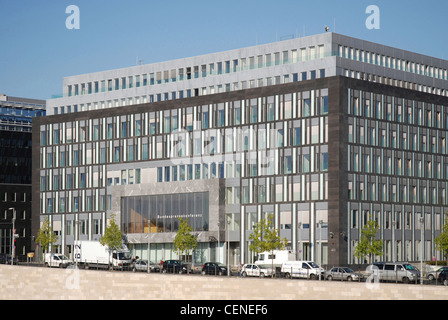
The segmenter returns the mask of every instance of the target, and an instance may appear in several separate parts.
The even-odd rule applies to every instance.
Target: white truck
[[[56,253],[46,253],[45,256],[45,266],[50,267],[66,268],[67,267],[72,263],[65,255]]]
[[[101,245],[98,241],[92,241],[82,240],[80,241],[75,241],[74,260],[77,265],[86,269],[90,267],[101,268],[105,268],[124,269],[132,267],[132,260],[128,248],[123,244],[119,250],[114,250],[112,251],[106,246]]]
[[[314,262],[310,261],[288,261],[283,263],[281,269],[281,273],[287,278],[305,278],[314,280],[319,278],[319,274],[321,277],[321,279],[325,279],[325,269],[322,268]]]
[[[272,268],[274,270],[278,273],[280,272],[283,263],[288,261],[292,261],[295,260],[295,255],[293,251],[289,250],[275,250],[272,252],[263,252],[258,255],[258,259],[255,262],[256,265],[265,265]]]

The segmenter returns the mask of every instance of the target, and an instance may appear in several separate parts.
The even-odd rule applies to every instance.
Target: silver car
[[[448,267],[442,267],[434,271],[432,271],[427,273],[427,279],[431,281],[437,278],[442,272],[443,271],[448,271]]]
[[[362,280],[364,276],[360,273],[356,273],[351,269],[347,267],[333,267],[333,268],[326,272],[326,279],[329,280],[353,281],[358,281]]]
[[[148,271],[148,261],[146,260],[138,260],[136,261],[135,261],[132,269],[134,272],[139,271],[149,272]],[[159,265],[151,262],[149,264],[149,271],[152,272],[159,272],[160,270],[160,269]]]

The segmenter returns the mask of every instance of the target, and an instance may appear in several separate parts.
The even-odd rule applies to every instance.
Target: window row
[[[17,210],[16,213],[16,219],[19,220],[26,220],[31,218],[31,212],[26,210]],[[11,220],[13,216],[13,211],[8,209],[5,209],[0,216],[0,220],[6,220],[11,221]],[[2,222],[2,224],[4,223],[6,222]]]
[[[180,81],[194,79],[203,78],[211,76],[241,72],[249,70],[294,63],[324,58],[326,55],[324,49],[324,45],[319,45],[302,48],[287,50],[248,57],[233,59],[227,61],[207,63],[190,67],[185,67],[147,73],[94,81],[85,83],[67,85],[67,96],[74,96],[128,89]]]
[[[319,145],[328,143],[328,117],[315,118],[298,120],[287,122],[279,122],[268,125],[260,125],[252,127],[235,128],[177,133],[168,135],[116,140],[112,141],[76,144],[64,146],[43,147],[40,153],[41,168],[52,168],[78,166],[97,164],[143,161],[168,158],[172,159],[209,156],[238,157],[236,153],[256,151],[261,152],[258,158],[272,159],[274,151],[281,152],[284,148]]]
[[[249,209],[245,214],[245,226],[251,231],[260,219],[266,219],[271,216],[273,225],[278,225],[278,229],[283,230],[291,230],[296,227],[299,232],[302,241],[309,241],[310,239],[309,229],[313,229],[317,230],[321,228],[328,228],[328,209],[315,209],[314,213],[307,210],[299,209],[293,210],[290,204],[283,204],[277,207],[270,205],[264,205],[260,206],[258,212]],[[227,214],[226,217],[234,228],[230,230],[240,230],[241,221],[241,214]],[[294,227],[293,221],[297,221]]]
[[[70,220],[65,220],[65,236],[88,236],[89,234],[96,235],[102,235],[104,231],[103,228],[103,219],[79,219],[78,221]],[[60,229],[59,228],[53,226],[54,228],[54,232],[61,237],[62,233],[62,225]]]
[[[328,89],[323,89],[280,95],[214,104],[161,111],[98,119],[77,121],[65,123],[45,125],[41,126],[40,142],[41,146],[121,138],[169,133],[185,130],[187,131],[243,125],[310,117],[328,114]]]
[[[421,230],[422,228],[425,230],[440,230],[444,223],[444,217],[443,213],[437,212],[432,213],[430,212],[424,212],[422,221],[422,213],[415,213],[408,211],[403,212],[399,210],[393,211],[384,210],[383,212],[379,210],[375,210],[372,212],[369,210],[362,210],[352,209],[350,216],[350,228],[361,229],[369,222],[373,220],[377,223],[381,230]]]
[[[350,102],[348,106],[348,114],[351,115],[380,120],[395,122],[423,127],[427,127],[437,129],[444,129],[448,128],[448,106],[441,105],[425,102],[417,101],[409,99],[399,98],[355,90],[349,90]]]
[[[30,202],[31,200],[31,193],[21,192],[9,192],[5,191],[2,196],[1,198],[1,202]]]
[[[408,89],[426,93],[434,94],[444,96],[448,96],[448,90],[444,88],[440,88],[427,85],[423,85],[419,83],[392,78],[375,74],[368,73],[361,71],[354,70],[348,69],[344,69],[342,75],[355,79],[358,79],[388,85]]]
[[[260,159],[247,157],[242,165],[240,161],[229,161],[204,163],[204,159],[201,163],[194,163],[166,166],[157,168],[157,182],[170,182],[221,178],[222,179],[245,177],[254,177],[272,175],[285,175],[307,173],[324,172],[328,171],[328,151],[311,150],[304,150],[301,153],[293,151],[288,155],[278,155],[274,154],[270,157]]]
[[[369,174],[374,174],[389,175],[442,180],[445,179],[448,173],[448,158],[443,156],[415,154],[415,153],[389,151],[385,152],[376,149],[352,147],[348,146],[348,158],[347,167],[348,171]]]
[[[344,58],[362,62],[384,67],[416,74],[443,80],[448,80],[448,70],[443,68],[435,67],[430,65],[417,62],[406,59],[402,59],[360,49],[341,45],[338,45],[338,56]]]
[[[278,203],[316,201],[323,201],[328,199],[328,176],[325,174],[315,174],[310,176],[293,176],[285,178],[255,178],[242,180],[241,186],[230,187],[226,187],[225,192],[225,203],[228,204]]]
[[[372,181],[354,180],[348,182],[348,200],[381,202],[389,202],[403,204],[410,204],[447,205],[448,193],[447,195],[448,188],[446,182],[438,183],[428,183],[430,182],[411,179],[407,179],[403,181],[393,181],[381,179],[376,179]]]
[[[40,178],[40,191],[50,191],[93,188],[105,187],[104,176],[104,172],[100,171],[92,171],[90,168],[86,170],[85,168],[79,169],[77,168],[73,170],[66,170],[62,169],[59,171],[50,171],[47,175],[44,170]],[[107,186],[141,184],[141,169],[137,168],[135,169],[128,169],[122,170],[117,174],[114,172],[108,173]]]
[[[63,213],[97,212],[104,212],[111,209],[112,203],[112,199],[111,195],[99,194],[98,190],[85,190],[87,189],[77,192],[70,191],[66,192],[46,192],[41,193],[40,209],[42,214]]]
[[[325,78],[325,69],[304,71],[299,73],[285,74],[269,77],[215,85],[203,87],[175,91],[155,93],[146,95],[125,97],[118,99],[109,100],[55,107],[53,109],[53,114],[62,114],[76,112],[103,109],[138,104],[173,100],[201,96],[218,93],[257,88],[288,83],[315,79],[320,78]]]
[[[396,149],[407,151],[413,151],[427,153],[448,155],[447,141],[448,137],[448,132],[444,130],[433,130],[417,127],[395,125],[391,125],[387,123],[381,122],[357,121],[356,118],[353,122],[348,124],[348,142],[350,143],[368,146]]]

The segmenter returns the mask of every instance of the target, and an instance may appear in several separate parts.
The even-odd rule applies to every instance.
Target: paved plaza
[[[14,266],[0,265],[0,300],[74,300],[138,300],[142,299],[149,300],[336,300],[448,300],[448,287],[431,285],[380,283],[368,283],[300,280],[223,277],[192,275],[183,275],[135,273],[130,272],[63,269],[51,269],[39,267]]]

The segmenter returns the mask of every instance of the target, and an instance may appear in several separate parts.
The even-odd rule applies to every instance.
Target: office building
[[[384,241],[384,255],[379,260],[417,260],[441,256],[434,248],[434,239],[440,232],[447,206],[447,114],[448,65],[447,61],[332,33],[324,34],[195,57],[65,78],[62,97],[47,101],[48,115],[33,124],[33,164],[33,213],[41,219],[49,217],[55,232],[61,235],[55,250],[71,255],[76,239],[100,239],[111,214],[115,214],[128,243],[135,255],[146,258],[150,247],[150,259],[156,261],[177,257],[172,247],[178,217],[188,218],[200,243],[193,257],[196,263],[212,260],[234,263],[254,261],[254,253],[249,250],[248,237],[255,222],[273,213],[275,226],[298,257],[332,265],[364,262],[352,256],[367,219],[375,219],[380,225],[379,237]],[[33,233],[40,228],[36,222]]]
[[[20,260],[26,260],[26,255],[32,250],[31,217],[31,193],[32,127],[31,123],[34,117],[45,115],[45,101],[32,99],[12,97],[1,94],[0,99],[0,198],[0,254],[10,255],[15,244],[15,256]],[[14,225],[17,236],[14,244],[13,237],[13,223],[14,211],[15,215]]]

